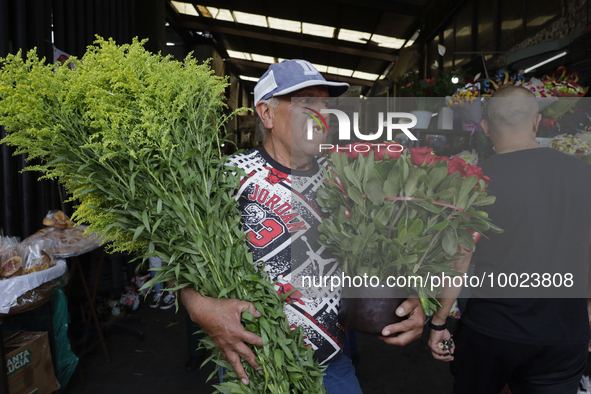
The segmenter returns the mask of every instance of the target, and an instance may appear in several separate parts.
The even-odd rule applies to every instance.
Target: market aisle
[[[213,370],[213,366],[207,366],[200,370],[186,372],[184,366],[188,358],[185,331],[185,315],[181,312],[175,313],[173,308],[168,310],[150,309],[146,303],[142,303],[138,311],[133,314],[146,320],[144,327],[134,322],[130,327],[141,328],[145,334],[145,339],[141,341],[127,332],[113,331],[107,337],[107,344],[112,360],[110,364],[105,361],[104,355],[99,347],[80,361],[87,382],[83,385],[77,372],[63,394],[170,394],[191,393],[208,394],[213,392],[211,385],[206,383],[206,379]],[[442,394],[451,392],[452,378],[447,364],[434,362],[427,347],[426,331],[421,339],[401,348],[385,345],[378,338],[362,334],[358,334],[359,361],[356,368],[363,392],[366,394],[391,393],[395,387],[397,394]]]
[[[112,332],[106,339],[112,362],[107,364],[99,347],[80,361],[85,373],[86,383],[83,385],[77,372],[63,394],[211,394],[214,390],[205,381],[214,368],[210,365],[192,372],[186,372],[184,366],[188,358],[185,331],[185,316],[183,312],[175,313],[173,308],[168,310],[150,309],[146,303],[142,303],[139,309],[134,315],[146,319],[146,325],[132,324],[132,327],[141,327],[146,336],[143,341],[125,332]],[[402,348],[385,345],[376,337],[358,333],[357,343],[359,358],[355,368],[364,394],[450,394],[452,387],[453,379],[449,371],[449,365],[433,359],[427,346],[428,333],[425,329],[421,338]],[[586,374],[590,373],[591,368],[588,364]],[[450,328],[456,322],[450,319]]]
[[[212,366],[190,372],[185,372],[185,363],[188,359],[185,329],[185,316],[181,311],[175,314],[175,308],[164,310],[150,308],[146,302],[142,302],[139,309],[133,315],[146,319],[146,324],[142,326],[133,322],[130,327],[142,329],[146,337],[143,341],[128,333],[121,331],[112,331],[106,338],[111,358],[111,363],[107,363],[101,349],[97,348],[81,360],[80,364],[84,372],[86,383],[82,384],[79,374],[74,374],[64,394],[162,394],[191,393],[208,394],[213,392],[211,386],[205,383],[207,377],[213,370]]]

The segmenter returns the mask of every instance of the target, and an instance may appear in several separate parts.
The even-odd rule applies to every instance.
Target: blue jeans
[[[349,358],[342,353],[329,363],[324,375],[324,384],[329,394],[362,394],[359,382],[355,374],[355,368]]]
[[[324,384],[329,394],[362,394],[362,392],[357,378],[355,374],[355,369],[350,359],[342,353],[329,363],[327,369],[325,369]],[[219,368],[218,375],[220,382],[226,381],[222,377],[226,372],[225,368]]]

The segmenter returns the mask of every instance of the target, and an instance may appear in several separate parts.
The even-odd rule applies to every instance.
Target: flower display
[[[548,143],[548,146],[561,152],[573,155],[578,154],[586,154],[591,152],[591,144],[578,137],[570,135],[563,135],[555,138]]]

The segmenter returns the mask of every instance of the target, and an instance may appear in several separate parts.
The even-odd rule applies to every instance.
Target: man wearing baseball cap
[[[304,270],[311,270],[317,276],[340,275],[339,263],[319,243],[320,210],[316,202],[317,191],[324,181],[322,169],[327,163],[325,158],[317,156],[328,131],[325,127],[314,125],[311,140],[307,136],[308,113],[328,107],[330,97],[338,97],[347,91],[349,84],[326,81],[313,65],[304,60],[287,60],[270,66],[257,84],[254,91],[256,111],[266,136],[263,146],[231,157],[230,164],[241,168],[247,175],[242,180],[237,196],[242,214],[242,223],[254,261],[264,261],[266,273],[280,295],[291,293],[283,307],[290,325],[302,327],[306,331],[305,342],[315,350],[314,357],[322,365],[328,365],[324,382],[329,394],[360,394],[361,390],[351,362],[342,352],[346,332],[338,323],[339,291],[316,297],[307,296],[296,290],[294,277]],[[261,316],[252,303],[236,300],[217,300],[202,296],[194,290],[183,289],[181,297],[191,316],[212,338],[244,383],[248,385],[248,378],[240,362],[240,357],[258,369],[253,351],[245,344],[262,346],[262,339],[251,332],[246,331],[240,322],[240,314],[248,309],[255,316]],[[408,300],[403,303],[397,312],[399,316],[409,315],[407,320],[384,328],[384,335],[399,333],[397,337],[381,338],[385,343],[403,346],[421,335],[424,319],[418,300]]]

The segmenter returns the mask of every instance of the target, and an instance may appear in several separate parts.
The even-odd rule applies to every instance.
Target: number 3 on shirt
[[[283,226],[274,219],[267,219],[262,223],[264,228],[257,233],[253,231],[250,231],[246,234],[250,243],[256,247],[264,247],[284,232]]]

